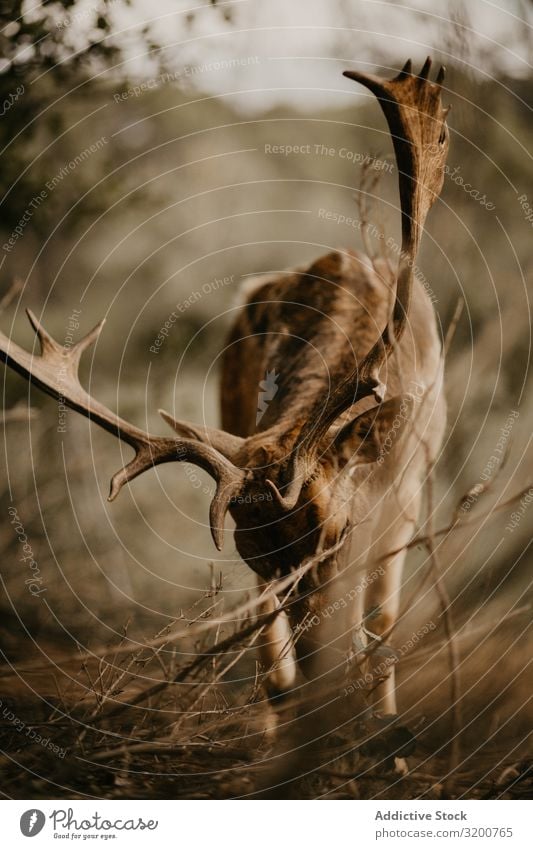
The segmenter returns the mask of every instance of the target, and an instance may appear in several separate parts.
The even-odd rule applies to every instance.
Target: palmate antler
[[[136,454],[128,464],[112,476],[109,500],[115,499],[124,484],[156,465],[168,462],[191,462],[209,473],[216,483],[216,492],[210,506],[210,523],[213,539],[218,549],[222,549],[225,517],[230,501],[241,491],[245,474],[208,442],[224,444],[232,436],[212,429],[202,429],[174,420],[169,414],[159,411],[165,420],[180,433],[186,433],[186,438],[172,438],[153,436],[122,419],[88,394],[80,384],[78,372],[81,355],[98,337],[104,322],[99,324],[79,342],[71,347],[63,347],[50,336],[31,311],[27,310],[28,317],[38,336],[42,355],[36,356],[27,352],[0,332],[0,359],[38,387],[71,408],[84,415],[131,446]]]
[[[432,60],[428,57],[418,76],[412,73],[411,60],[407,61],[401,72],[391,80],[383,80],[376,76],[355,71],[345,71],[343,75],[364,85],[372,91],[379,100],[390,129],[398,167],[402,220],[402,245],[397,273],[395,301],[390,321],[361,364],[355,367],[333,390],[325,405],[322,398],[318,398],[313,408],[309,410],[298,434],[298,447],[293,455],[287,477],[288,485],[282,496],[274,485],[270,484],[279,503],[289,509],[295,506],[311,458],[328,430],[345,410],[365,397],[374,396],[378,402],[383,401],[385,389],[379,378],[379,370],[403,333],[407,322],[413,279],[413,269],[425,220],[430,208],[441,192],[449,141],[446,117],[450,107],[443,109],[441,101],[441,91],[445,70],[441,68],[434,83],[428,80]]]
[[[387,324],[381,336],[359,367],[355,368],[340,384],[333,393],[312,442],[320,438],[341,413],[358,400],[369,395],[375,395],[379,401],[384,389],[378,380],[378,371],[392,349],[393,343],[401,338],[407,322],[413,279],[413,269],[425,220],[430,208],[441,192],[449,141],[446,118],[450,107],[443,109],[441,101],[441,89],[446,69],[441,68],[434,83],[427,81],[432,62],[428,57],[418,76],[412,74],[410,59],[401,71],[393,80],[383,80],[375,76],[347,70],[344,75],[368,87],[378,99],[388,122],[394,146],[398,169],[402,219],[402,244],[396,284],[396,296],[391,321]]]

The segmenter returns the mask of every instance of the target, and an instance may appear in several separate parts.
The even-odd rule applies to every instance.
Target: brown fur
[[[231,331],[223,362],[221,397],[223,427],[247,439],[234,462],[264,471],[264,477],[274,478],[298,436],[299,428],[317,396],[327,398],[331,386],[362,360],[383,329],[389,313],[391,278],[384,263],[374,272],[367,257],[351,252],[335,252],[313,263],[308,271],[284,274],[252,292]],[[343,446],[343,456],[329,435],[318,462],[302,490],[297,506],[289,516],[281,515],[275,503],[261,501],[231,507],[237,526],[235,537],[239,551],[252,568],[266,580],[296,568],[317,550],[320,539],[324,547],[335,544],[345,527],[365,521],[364,558],[356,578],[352,563],[339,581],[357,583],[373,553],[371,528],[378,529],[383,508],[401,476],[416,481],[426,463],[419,437],[411,433],[385,459],[382,467],[368,476],[369,465],[362,465],[351,478],[338,474],[347,460],[361,450],[361,434],[356,432]],[[444,404],[440,390],[440,349],[432,305],[422,287],[415,282],[411,317],[396,354],[386,365],[387,398],[407,392],[411,383],[425,387],[425,399],[417,423],[433,456],[438,449],[445,419]],[[300,587],[312,593],[303,603],[292,606],[290,616],[294,629],[307,616],[326,606],[331,596],[340,591],[331,583],[338,573],[338,556],[304,579]],[[259,385],[267,370],[279,371],[279,387],[256,431],[255,424]],[[375,401],[365,399],[344,414],[339,425],[375,405]],[[353,611],[339,631],[346,651],[355,619]],[[385,631],[394,618],[385,611],[381,620],[374,623],[376,630]],[[402,489],[407,509],[415,482]],[[369,597],[375,604],[384,593],[375,585]],[[297,645],[300,654],[307,641],[300,638]],[[392,526],[399,507],[388,517]],[[352,534],[352,550],[359,533]],[[390,550],[394,550],[395,540],[389,539]]]

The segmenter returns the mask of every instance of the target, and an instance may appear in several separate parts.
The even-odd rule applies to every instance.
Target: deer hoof
[[[394,770],[397,775],[401,776],[405,776],[408,774],[409,770],[406,759],[402,758],[394,757]]]

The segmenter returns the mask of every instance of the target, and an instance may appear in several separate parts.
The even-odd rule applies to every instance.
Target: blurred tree
[[[103,86],[94,85],[94,76],[107,69],[123,80],[128,78],[121,60],[128,40],[114,32],[116,23],[113,12],[133,5],[132,0],[96,0],[90,5],[74,0],[44,0],[37,5],[18,0],[11,2],[0,0],[0,151],[2,159],[0,182],[0,228],[9,235],[33,199],[41,192],[47,180],[80,150],[69,150],[68,139],[58,154],[55,142],[73,123],[73,112],[101,98]],[[51,218],[59,222],[76,197],[80,197],[88,187],[82,182],[83,176],[78,174],[70,192],[55,195],[46,215],[32,217],[31,226],[32,236],[40,242],[49,234]],[[97,215],[110,202],[109,193],[115,186],[107,184],[107,195],[101,191],[91,195],[84,207],[66,220],[63,232],[76,226],[85,214]],[[160,68],[163,63],[148,22],[139,26],[140,38],[151,60]],[[104,152],[100,166],[102,175],[107,171],[109,152]],[[185,17],[186,26],[192,26],[196,16],[192,13]],[[229,11],[221,7],[219,11],[225,20],[229,20]],[[114,164],[121,159],[115,144]],[[207,6],[217,6],[216,0],[207,0]],[[16,267],[11,273],[23,273],[23,269]]]
[[[87,27],[87,42],[75,48],[68,35],[70,25],[81,12],[77,11],[77,0],[62,0],[58,2],[44,2],[38,7],[30,10],[22,0],[14,2],[0,2],[0,49],[2,57],[0,68],[0,136],[2,167],[0,180],[2,221],[9,231],[19,218],[22,206],[41,190],[43,181],[37,168],[27,168],[30,158],[28,154],[37,131],[36,125],[38,116],[38,130],[42,145],[47,144],[62,132],[68,118],[68,110],[49,108],[59,94],[88,79],[95,62],[111,63],[119,48],[108,39],[111,25],[108,12],[113,0],[102,0],[83,13],[92,17],[92,28]],[[36,217],[32,225],[38,234],[40,220]],[[17,180],[16,191],[10,190],[14,180]]]

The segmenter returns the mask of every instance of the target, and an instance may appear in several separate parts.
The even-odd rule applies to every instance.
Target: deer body
[[[402,247],[395,273],[385,261],[373,263],[358,253],[335,251],[302,269],[261,279],[240,312],[225,350],[222,378],[222,430],[186,423],[160,411],[177,436],[153,436],[123,419],[90,396],[79,383],[78,368],[82,352],[97,339],[101,324],[73,347],[60,346],[29,311],[41,345],[41,356],[34,356],[0,333],[0,359],[46,392],[132,446],[136,456],[112,477],[109,499],[113,500],[125,484],[159,463],[189,461],[207,471],[217,484],[210,510],[210,527],[216,547],[222,549],[226,512],[233,516],[237,549],[262,582],[293,574],[297,577],[297,593],[281,611],[273,594],[265,599],[266,627],[260,652],[271,692],[290,691],[299,673],[314,685],[325,680],[334,685],[341,679],[351,647],[354,627],[361,627],[365,608],[376,608],[371,631],[387,637],[398,615],[402,563],[418,515],[424,470],[440,449],[445,417],[440,346],[430,299],[412,273],[427,212],[441,191],[448,145],[447,112],[441,105],[442,68],[434,82],[429,82],[430,59],[415,76],[410,61],[392,81],[351,71],[344,74],[368,87],[380,101],[391,131],[398,168],[402,221]],[[381,710],[396,712],[392,673],[376,695]],[[367,588],[364,604],[357,587],[375,564],[382,569]],[[258,408],[258,387],[265,389]],[[275,376],[276,392],[269,382]]]
[[[379,418],[379,428],[391,436],[376,466],[356,431],[337,445],[331,436],[308,483],[303,487],[292,514],[280,520],[274,508],[269,522],[267,505],[230,508],[237,522],[236,543],[240,554],[265,582],[288,573],[320,549],[334,547],[347,527],[352,529],[342,548],[302,580],[300,588],[308,596],[292,606],[268,628],[260,650],[264,669],[271,670],[269,688],[275,692],[290,689],[298,678],[294,654],[304,670],[311,669],[329,639],[329,658],[317,664],[341,670],[352,640],[353,628],[361,625],[365,608],[380,610],[372,619],[372,631],[383,637],[396,622],[405,545],[411,537],[418,516],[424,470],[440,449],[445,420],[445,405],[442,390],[440,346],[432,304],[421,284],[415,281],[409,324],[383,377],[388,389],[384,400],[403,398],[403,404],[386,404]],[[373,264],[359,253],[337,251],[318,260],[306,270],[286,273],[256,282],[232,329],[224,355],[221,390],[222,423],[225,430],[247,439],[247,458],[250,463],[254,441],[257,446],[256,463],[267,466],[280,461],[294,437],[290,426],[308,415],[317,397],[327,398],[331,387],[363,360],[387,323],[394,280],[384,261]],[[277,392],[256,427],[257,388],[267,372],[277,374]],[[375,696],[385,713],[396,713],[393,671]],[[347,410],[336,423],[334,433],[375,404],[368,397]],[[366,584],[366,570],[373,572],[378,565],[378,578],[367,587],[366,595],[352,588]],[[334,609],[338,627],[332,630],[330,609]],[[299,635],[293,652],[288,649],[295,634]],[[253,527],[249,532],[242,529],[246,522]]]

